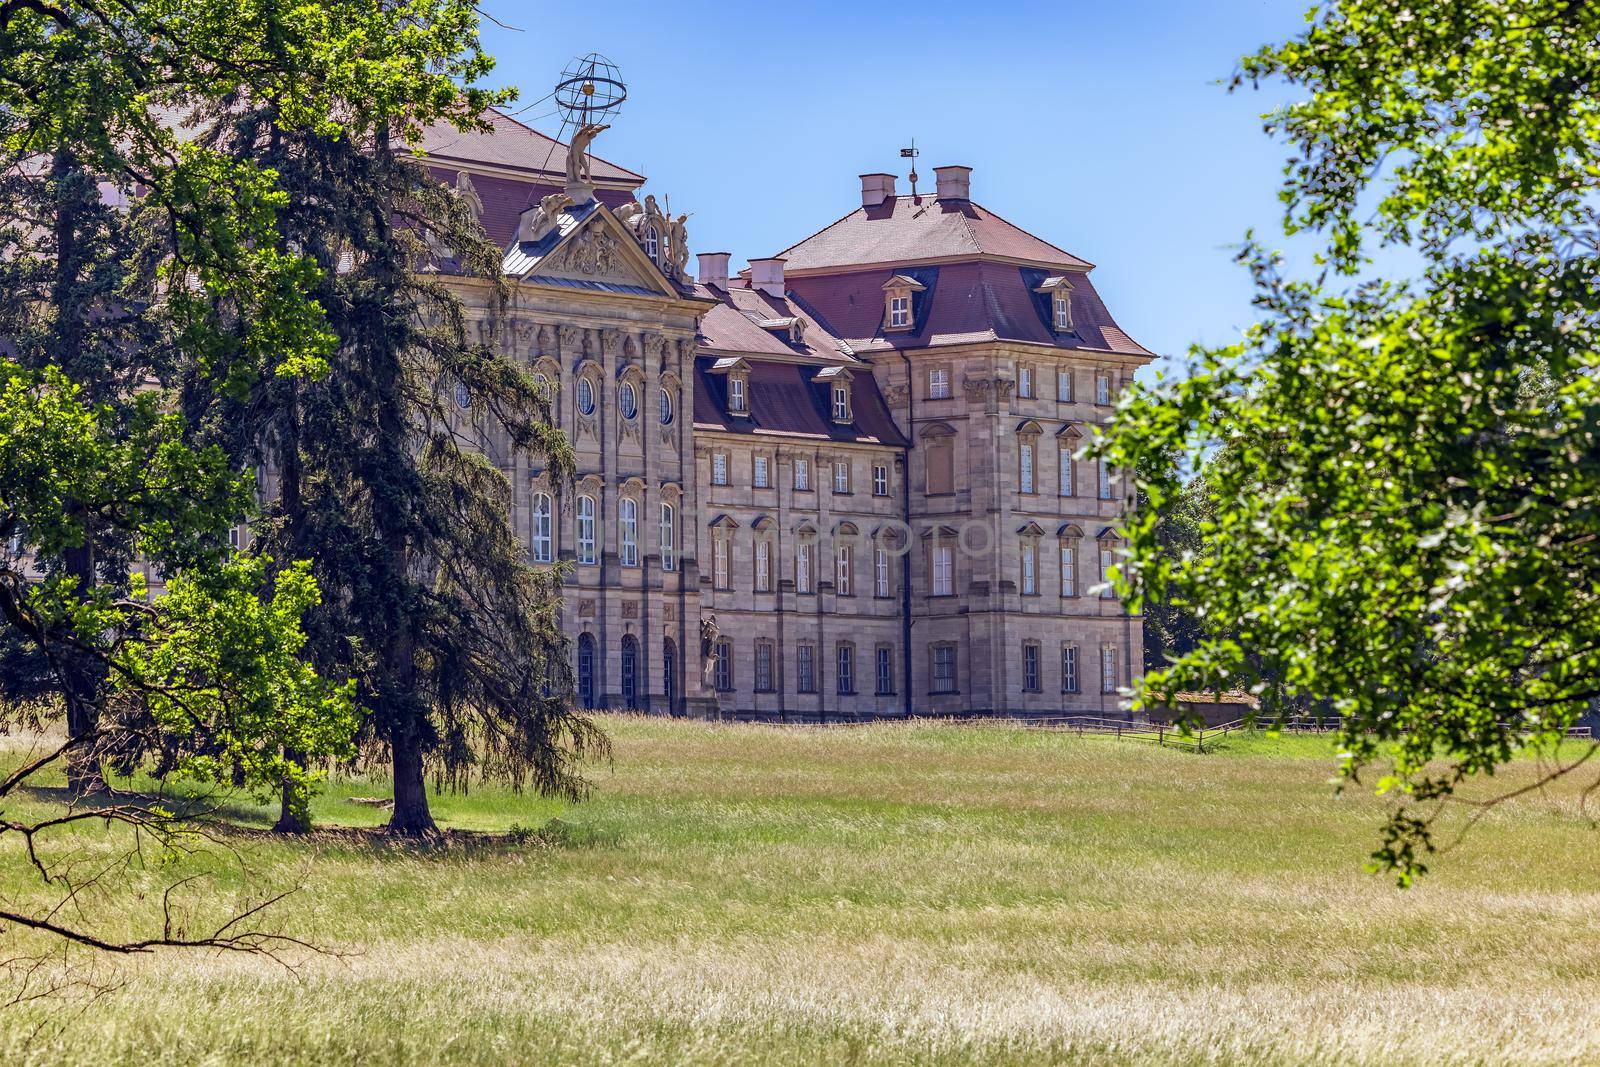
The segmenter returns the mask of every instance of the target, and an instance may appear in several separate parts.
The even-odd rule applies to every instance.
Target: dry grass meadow
[[[1373,797],[1331,795],[1331,747],[1319,738],[1243,739],[1206,756],[1012,727],[901,726],[813,730],[614,719],[615,762],[595,769],[595,798],[571,808],[489,789],[438,798],[441,820],[465,830],[537,832],[425,852],[383,847],[350,832],[287,844],[255,831],[268,814],[246,803],[231,808],[227,840],[253,872],[247,881],[217,855],[146,873],[126,895],[97,902],[110,927],[132,928],[150,916],[153,890],[190,868],[217,867],[219,879],[195,907],[219,912],[266,888],[302,887],[272,914],[276,928],[342,951],[341,958],[300,958],[293,973],[260,959],[167,952],[100,970],[117,987],[80,1011],[63,1004],[0,1010],[0,1063],[585,1063],[1600,1063],[1600,838],[1569,785],[1499,808],[1409,892],[1362,871],[1381,808]],[[339,781],[317,804],[323,824],[377,822],[383,814],[346,798],[382,790],[381,782]],[[39,899],[14,846],[0,851],[0,892]],[[89,860],[111,847],[97,830],[73,842]],[[1533,773],[1526,762],[1505,769],[1501,785]]]

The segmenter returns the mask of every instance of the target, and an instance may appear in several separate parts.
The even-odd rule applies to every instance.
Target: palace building
[[[1089,278],[1092,265],[1001,218],[974,201],[970,167],[938,167],[935,190],[907,196],[891,174],[865,174],[845,216],[734,274],[729,252],[700,252],[692,274],[685,220],[642,191],[645,178],[585,151],[598,129],[579,131],[570,147],[499,114],[490,133],[432,130],[422,148],[436,175],[470,199],[491,238],[504,243],[511,304],[496,315],[482,282],[458,281],[483,337],[505,347],[549,390],[556,418],[578,451],[577,484],[558,487],[462,406],[461,423],[514,485],[514,520],[534,564],[568,564],[563,609],[580,701],[588,706],[676,714],[818,718],[960,713],[1113,712],[1122,687],[1142,670],[1142,626],[1101,583],[1118,550],[1116,523],[1127,496],[1119,476],[1075,455],[1136,370],[1154,357],[1117,326]]]

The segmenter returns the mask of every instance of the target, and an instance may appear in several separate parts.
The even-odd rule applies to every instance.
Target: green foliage
[[[1191,376],[1128,394],[1101,454],[1136,471],[1146,510],[1130,519],[1123,582],[1138,599],[1190,603],[1207,636],[1168,668],[1146,677],[1147,690],[1244,687],[1262,692],[1268,712],[1289,700],[1316,702],[1345,717],[1341,775],[1354,782],[1380,754],[1394,765],[1377,785],[1406,799],[1387,824],[1373,862],[1408,883],[1424,869],[1437,810],[1470,776],[1489,775],[1518,751],[1549,748],[1600,693],[1600,619],[1592,609],[1600,571],[1588,547],[1600,534],[1600,281],[1587,193],[1600,166],[1600,112],[1588,87],[1600,71],[1600,12],[1583,4],[1489,0],[1396,6],[1377,0],[1343,0],[1320,9],[1301,38],[1246,58],[1239,78],[1282,77],[1310,96],[1267,117],[1294,147],[1283,192],[1290,224],[1326,234],[1328,275],[1309,280],[1283,278],[1279,261],[1252,242],[1239,257],[1255,275],[1262,319],[1238,345],[1199,354]],[[1205,552],[1164,553],[1160,518],[1184,496],[1183,465],[1205,462]],[[1409,242],[1427,265],[1411,283],[1359,279],[1364,241]]]

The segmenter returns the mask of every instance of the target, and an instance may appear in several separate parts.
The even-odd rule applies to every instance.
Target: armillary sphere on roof
[[[565,120],[577,127],[606,122],[615,116],[627,96],[627,87],[621,80],[618,68],[602,55],[592,52],[569,63],[555,89],[554,98]]]

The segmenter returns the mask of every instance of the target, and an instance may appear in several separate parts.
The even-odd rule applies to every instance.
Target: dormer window
[[[716,360],[711,369],[712,373],[726,375],[726,393],[727,409],[730,415],[747,416],[749,411],[749,364],[741,358],[729,357]]]
[[[884,330],[910,330],[914,327],[915,309],[914,303],[915,293],[926,292],[926,286],[909,276],[896,274],[883,287],[885,298]]]
[[[801,345],[804,341],[805,321],[797,316],[789,316],[762,320],[760,324],[763,328],[773,333],[791,345]]]
[[[1050,301],[1051,326],[1055,333],[1070,333],[1074,330],[1071,304],[1072,282],[1065,276],[1054,276],[1047,279],[1033,290],[1047,296]]]
[[[853,419],[851,400],[851,381],[853,376],[847,368],[836,366],[824,368],[814,377],[813,381],[827,386],[832,418],[835,423],[850,423]]]

